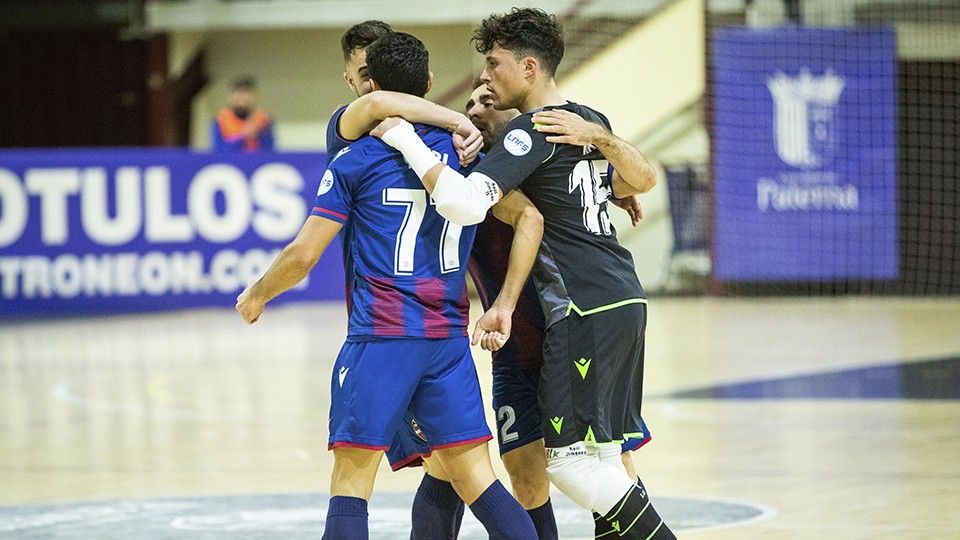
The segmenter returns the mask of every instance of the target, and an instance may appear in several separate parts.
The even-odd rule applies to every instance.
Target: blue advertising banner
[[[715,38],[716,121],[715,154],[716,220],[714,274],[718,280],[748,281],[858,279],[891,279],[897,276],[896,159],[896,44],[893,30],[814,29],[793,27],[770,29],[730,29],[718,31]]]
[[[33,150],[0,152],[0,317],[47,315],[103,314],[210,306],[232,307],[239,292],[266,270],[281,248],[296,235],[308,215],[327,161],[322,153],[209,154],[169,149],[111,149],[107,150]],[[295,288],[279,296],[275,301],[343,300],[345,292],[340,245],[333,242],[311,275]]]

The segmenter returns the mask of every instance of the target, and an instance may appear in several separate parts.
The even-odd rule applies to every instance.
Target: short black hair
[[[353,26],[346,31],[341,38],[341,47],[344,58],[344,62],[348,62],[352,53],[358,49],[362,49],[367,47],[377,40],[393,32],[390,25],[384,22],[377,20],[369,20]]]
[[[254,77],[248,75],[244,75],[234,79],[231,88],[236,91],[240,90],[251,91],[256,90],[256,81]]]
[[[366,59],[370,77],[381,89],[405,93],[421,97],[427,93],[429,78],[429,54],[425,46],[418,38],[404,32],[393,32],[377,40],[367,48]]]
[[[513,8],[510,13],[490,15],[475,29],[471,40],[479,53],[487,55],[496,45],[513,52],[517,60],[529,55],[538,59],[545,70],[551,77],[555,75],[564,53],[564,35],[562,27],[556,17],[538,8]]]

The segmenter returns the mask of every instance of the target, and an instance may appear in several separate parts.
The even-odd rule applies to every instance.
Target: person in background
[[[216,118],[212,123],[210,137],[212,152],[250,152],[274,150],[274,139],[271,119],[266,112],[256,107],[256,81],[251,77],[245,76],[237,79],[232,86],[228,106],[220,110]]]

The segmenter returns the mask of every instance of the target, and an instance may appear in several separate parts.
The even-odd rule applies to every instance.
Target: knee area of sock
[[[584,481],[592,477],[595,469],[599,462],[595,455],[556,452],[552,453],[548,451],[547,475],[550,482],[554,484],[560,491],[566,494],[580,504],[586,503],[591,504],[595,494],[582,492],[591,490],[584,490]],[[581,494],[585,500],[581,501],[571,495],[573,493]]]
[[[548,460],[547,473],[550,480],[558,489],[582,507],[605,514],[630,487],[633,483],[622,470],[600,461],[596,452],[582,451],[574,445],[565,449],[548,449]]]

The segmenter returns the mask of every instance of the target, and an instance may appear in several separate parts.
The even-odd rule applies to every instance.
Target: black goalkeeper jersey
[[[594,148],[545,142],[546,135],[535,131],[530,112],[511,120],[503,137],[473,169],[496,181],[504,193],[520,187],[544,216],[543,240],[531,275],[538,290],[548,327],[574,311],[584,314],[614,307],[619,303],[645,298],[630,252],[618,243],[615,229],[608,217],[608,201],[612,196],[609,165],[600,152]],[[570,103],[556,108],[568,110],[609,129],[609,122],[603,115],[583,105]]]

